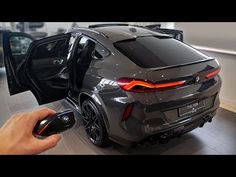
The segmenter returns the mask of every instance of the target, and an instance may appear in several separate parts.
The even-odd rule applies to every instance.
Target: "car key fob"
[[[60,112],[53,115],[49,116],[44,119],[39,121],[36,125],[33,131],[33,134],[37,137],[46,137],[55,134],[60,133],[68,129],[72,128],[75,123],[75,121],[74,114],[72,110],[65,110],[67,111]]]

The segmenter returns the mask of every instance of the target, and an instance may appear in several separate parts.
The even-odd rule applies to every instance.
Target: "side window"
[[[32,39],[26,36],[12,36],[11,38],[10,36],[9,42],[12,55],[12,56],[15,61],[17,67],[22,61],[24,59],[28,49],[30,45],[33,41]]]
[[[101,45],[102,44],[97,43],[96,45],[95,52],[95,56],[100,59],[108,56],[110,53],[106,48]]]
[[[83,49],[86,43],[89,38],[83,36],[80,40],[79,43],[79,48],[78,46],[79,49]]]
[[[94,57],[92,58],[100,59],[105,57],[109,55],[110,53],[107,49],[100,44],[98,43],[96,43],[95,51],[94,52]],[[85,36],[84,36],[80,39],[79,44],[78,50],[82,50],[83,49],[85,44],[86,44],[87,40],[89,40],[89,38]]]
[[[38,47],[36,49],[32,55],[32,57],[34,60],[37,59],[42,59],[62,57],[66,57],[67,55],[67,53],[68,47],[66,47],[67,43],[67,39],[60,39],[62,40],[53,41],[49,43],[43,44],[42,44]]]
[[[10,45],[13,57],[14,56],[21,55],[25,55],[30,45],[30,44],[32,41],[30,38],[22,36],[14,36],[10,38]]]
[[[69,59],[72,53],[73,47],[73,45],[75,41],[77,36],[72,34],[69,41],[68,52],[67,60],[68,59]]]

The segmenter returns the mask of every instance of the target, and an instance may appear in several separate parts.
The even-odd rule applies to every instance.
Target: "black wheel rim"
[[[99,122],[99,115],[94,106],[89,103],[86,103],[82,105],[83,125],[84,124],[85,129],[90,139],[93,143],[97,143],[96,142],[101,140],[102,130],[101,126]]]

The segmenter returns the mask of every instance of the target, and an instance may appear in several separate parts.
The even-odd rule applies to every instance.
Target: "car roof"
[[[139,37],[148,36],[158,36],[169,37],[169,35],[153,31],[145,28],[133,26],[116,26],[112,25],[112,26],[99,27],[93,28],[82,28],[74,29],[73,32],[80,31],[83,33],[86,33],[86,35],[94,35],[94,33],[96,33],[104,36],[109,39],[113,42],[116,42],[130,39]]]

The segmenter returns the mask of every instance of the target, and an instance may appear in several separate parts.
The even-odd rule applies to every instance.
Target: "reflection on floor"
[[[185,135],[180,138],[176,138],[170,141],[166,144],[158,144],[148,147],[140,147],[129,149],[120,146],[114,143],[109,148],[99,148],[91,144],[87,138],[81,122],[81,117],[77,114],[77,123],[72,130],[63,133],[63,137],[58,146],[41,154],[236,154],[236,114],[223,109],[219,109],[212,123],[206,124],[203,128],[199,128]],[[1,97],[0,106],[0,127],[13,113],[33,110],[39,107],[35,98],[30,92],[26,92],[12,96],[9,95],[7,84],[5,70],[0,68],[0,99]],[[64,99],[50,104],[44,105],[57,111],[61,111],[70,108],[70,105]]]

